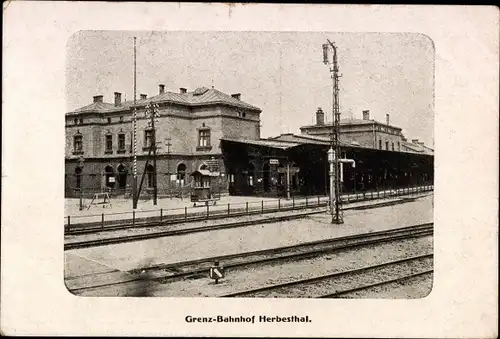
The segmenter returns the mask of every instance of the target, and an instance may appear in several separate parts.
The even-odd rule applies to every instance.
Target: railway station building
[[[227,187],[227,180],[219,141],[224,137],[241,138],[257,141],[260,137],[260,109],[243,101],[240,93],[229,95],[212,88],[201,87],[191,91],[181,87],[178,92],[165,91],[165,86],[161,83],[158,88],[158,94],[149,98],[143,93],[136,102],[137,116],[137,160],[138,182],[143,181],[142,192],[147,195],[152,193],[154,169],[150,154],[152,138],[152,130],[145,115],[146,105],[152,103],[158,105],[159,115],[156,122],[157,183],[159,195],[165,194],[182,195],[194,185],[200,186],[207,185],[209,176],[218,173],[221,188]],[[102,95],[95,96],[90,104],[67,113],[65,117],[66,144],[65,149],[65,193],[66,197],[75,196],[80,188],[86,194],[108,191],[114,194],[127,194],[131,192],[133,164],[133,117],[134,101],[121,101],[121,93],[114,92],[114,102],[105,102]]]
[[[137,114],[137,140],[138,180],[143,182],[142,196],[152,194],[154,169],[149,152],[152,138],[152,131],[145,116],[145,106],[151,103],[158,104],[159,116],[156,123],[157,159],[157,182],[159,195],[187,196],[192,188],[213,185],[215,175],[219,192],[235,195],[279,196],[306,195],[325,195],[329,191],[327,152],[330,146],[331,123],[325,124],[324,113],[320,108],[315,112],[316,124],[300,127],[301,134],[290,133],[264,139],[260,135],[260,119],[261,109],[243,101],[240,93],[228,95],[213,88],[200,87],[192,91],[182,88],[175,92],[165,91],[165,85],[159,85],[158,94],[150,98],[142,94],[136,102]],[[67,197],[76,196],[81,188],[85,194],[107,191],[113,194],[126,196],[131,193],[133,156],[132,141],[132,120],[134,104],[130,101],[121,101],[121,93],[115,92],[113,103],[104,102],[102,95],[95,96],[92,103],[66,114],[66,126],[65,193]],[[433,183],[434,151],[417,140],[407,141],[400,128],[389,124],[388,114],[384,124],[371,119],[368,111],[363,111],[362,119],[341,119],[340,127],[341,156],[356,160],[356,167],[342,166],[342,192],[354,192]]]

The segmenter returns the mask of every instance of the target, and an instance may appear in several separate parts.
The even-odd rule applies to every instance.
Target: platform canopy
[[[199,174],[203,176],[207,176],[218,177],[220,174],[220,172],[212,172],[208,170],[199,169],[201,170],[197,170],[191,173],[192,176]]]

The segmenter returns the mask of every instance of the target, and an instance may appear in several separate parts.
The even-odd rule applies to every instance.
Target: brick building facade
[[[137,116],[137,139],[138,181],[144,172],[143,190],[146,194],[152,190],[153,182],[152,177],[153,169],[151,159],[146,167],[147,160],[152,158],[149,153],[152,134],[145,112],[145,106],[151,103],[158,105],[159,115],[155,123],[157,147],[157,179],[159,194],[179,194],[193,185],[203,185],[203,173],[214,160],[217,164],[216,172],[220,173],[219,180],[221,192],[227,191],[228,185],[221,152],[220,141],[222,137],[256,140],[260,139],[260,109],[242,101],[240,94],[227,95],[213,88],[200,87],[190,93],[182,87],[177,93],[165,91],[164,85],[159,85],[159,94],[150,98],[142,94],[136,102]],[[134,105],[133,101],[122,101],[120,93],[114,92],[114,103],[104,103],[102,95],[95,96],[92,103],[66,114],[65,177],[66,196],[73,196],[81,187],[87,194],[107,190],[120,194],[129,194],[132,185],[133,141],[132,121]]]

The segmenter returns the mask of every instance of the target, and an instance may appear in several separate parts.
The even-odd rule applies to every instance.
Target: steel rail
[[[364,285],[359,287],[348,289],[333,293],[320,296],[317,298],[334,298],[351,293],[368,289],[393,283],[408,280],[417,277],[425,275],[431,274],[435,271],[434,270],[428,270],[409,275],[376,283],[372,284]]]
[[[313,211],[304,213],[272,217],[256,221],[257,220],[248,220],[240,221],[224,224],[205,226],[176,230],[155,232],[135,235],[114,237],[110,238],[71,242],[64,244],[64,250],[76,249],[90,247],[102,246],[149,239],[162,237],[183,235],[187,234],[211,231],[225,229],[241,227],[257,224],[263,224],[283,221],[303,218],[309,215],[321,213],[324,211]]]
[[[424,255],[413,257],[383,263],[345,271],[309,278],[297,280],[290,282],[271,285],[249,290],[223,295],[222,297],[241,297],[254,295],[263,292],[272,292],[270,291],[286,288],[296,288],[299,286],[337,278],[345,277],[349,275],[357,274],[372,270],[383,268],[393,265],[397,265],[414,261],[433,257],[433,253]]]
[[[207,273],[214,261],[222,262],[224,268],[237,268],[266,263],[293,260],[304,259],[328,253],[352,249],[359,247],[381,244],[381,243],[420,237],[428,236],[433,234],[433,223],[427,223],[402,228],[387,230],[323,240],[276,248],[199,259],[177,263],[157,265],[145,268],[138,269],[127,271],[132,275],[131,279],[127,280],[72,289],[74,291],[103,287],[126,283],[141,280],[136,277],[141,270],[152,271],[175,271],[150,279],[156,281],[160,281],[164,283],[167,281],[173,281],[195,275]],[[253,256],[264,256],[264,258],[247,259]],[[181,271],[191,266],[195,267],[187,271]],[[309,249],[316,246],[327,246],[321,248]],[[288,251],[298,251],[288,254],[282,254]],[[77,279],[80,277],[74,277],[70,279]],[[382,237],[378,239],[372,239],[377,237]]]
[[[293,205],[288,205],[280,207],[276,207],[266,208],[256,207],[246,210],[246,208],[238,208],[231,210],[228,214],[226,209],[214,210],[207,215],[206,211],[187,214],[182,213],[170,214],[159,216],[144,217],[139,220],[127,219],[106,221],[103,227],[103,223],[98,221],[86,224],[79,223],[73,224],[69,227],[65,226],[65,235],[78,235],[110,231],[122,230],[132,228],[143,228],[155,226],[162,226],[202,221],[225,219],[236,217],[274,213],[327,207],[329,203],[324,201],[316,202],[312,200],[308,203],[302,201],[298,201]],[[414,201],[416,197],[402,197],[402,199],[394,201],[374,203],[366,206],[355,206],[343,207],[343,210],[359,210],[390,206]],[[378,200],[376,198],[367,200]]]

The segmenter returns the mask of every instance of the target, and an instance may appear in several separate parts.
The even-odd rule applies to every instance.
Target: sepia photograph
[[[3,4],[2,106],[2,201],[0,261],[0,333],[7,336],[244,337],[437,338],[498,338],[498,192],[499,12],[497,7],[480,6],[352,5],[312,4],[10,1]]]
[[[423,298],[431,292],[433,279],[434,85],[434,43],[422,34],[372,33],[243,32],[157,32],[81,31],[72,36],[67,46],[67,112],[65,112],[65,159],[64,280],[69,292],[79,296],[104,296],[311,298]]]

